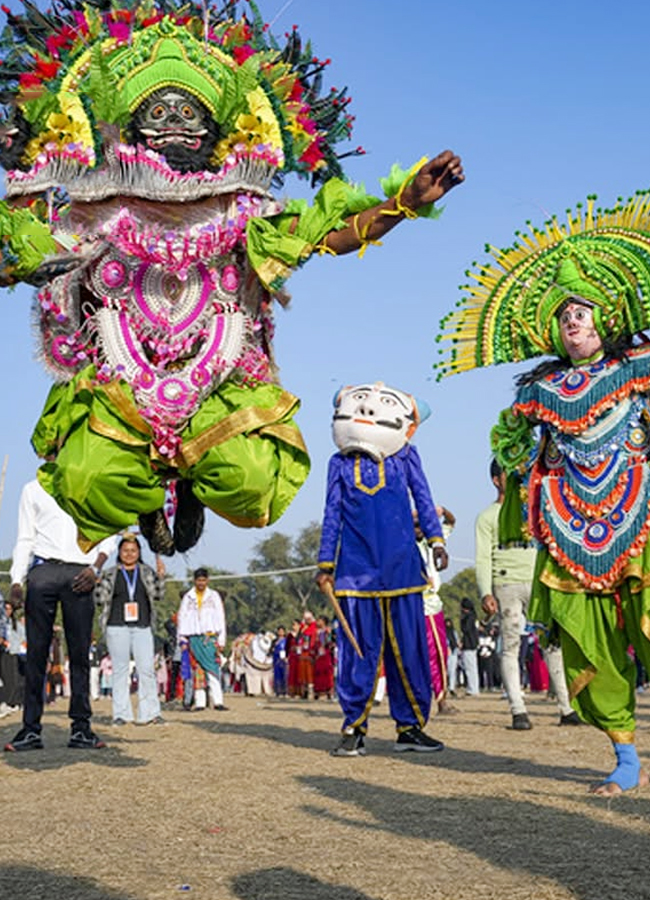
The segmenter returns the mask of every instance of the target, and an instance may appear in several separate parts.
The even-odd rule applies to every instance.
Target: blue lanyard
[[[131,574],[123,567],[121,569],[123,575],[126,583],[129,600],[130,602],[134,601],[138,578],[138,567],[137,565]]]

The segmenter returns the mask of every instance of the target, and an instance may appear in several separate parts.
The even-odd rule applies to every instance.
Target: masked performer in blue
[[[442,744],[422,731],[429,717],[432,697],[431,677],[422,595],[429,585],[414,535],[412,506],[413,502],[425,537],[432,546],[436,568],[445,569],[448,561],[442,529],[416,447],[408,442],[422,419],[422,410],[412,396],[378,383],[345,388],[336,396],[332,435],[339,450],[330,460],[317,580],[321,590],[333,599],[339,617],[337,692],[345,716],[341,738],[333,756],[363,756],[368,722],[383,659],[385,669],[391,714],[397,725],[396,751],[430,752],[444,749]]]

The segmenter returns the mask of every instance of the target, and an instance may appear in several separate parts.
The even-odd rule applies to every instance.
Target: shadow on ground
[[[17,770],[42,771],[61,769],[82,762],[90,762],[100,767],[119,768],[137,768],[147,766],[148,762],[144,759],[129,755],[126,749],[120,748],[119,743],[128,749],[130,742],[110,737],[106,738],[107,747],[99,750],[84,750],[68,748],[69,730],[47,726],[43,731],[44,749],[19,752],[2,752],[3,762]],[[16,729],[2,736],[2,746],[14,736]]]
[[[649,900],[650,892],[647,876],[648,833],[637,834],[629,827],[621,827],[573,812],[503,797],[429,797],[343,778],[320,776],[304,776],[298,781],[321,795],[352,807],[349,815],[336,815],[329,810],[307,805],[302,809],[316,818],[339,822],[348,828],[355,826],[364,831],[375,829],[404,837],[445,843],[468,852],[506,871],[548,878],[572,891],[577,900]],[[364,815],[355,819],[354,807]],[[374,823],[368,823],[368,813],[374,818]]]
[[[135,900],[135,895],[114,891],[99,884],[90,878],[76,877],[27,866],[9,866],[0,868],[0,896],[9,900],[61,900]]]
[[[243,900],[334,900],[373,900],[370,896],[355,889],[337,884],[326,883],[290,868],[279,867],[249,873],[235,878],[232,884],[235,895]]]
[[[594,769],[540,764],[529,759],[512,757],[467,750],[447,746],[444,752],[431,754],[417,753],[393,754],[393,741],[370,737],[367,742],[368,756],[393,757],[402,763],[472,774],[503,774],[560,781],[583,781],[587,785],[603,776],[603,772]],[[219,734],[226,734],[281,743],[297,748],[317,750],[327,753],[337,744],[339,732],[306,731],[295,728],[270,724],[236,724],[223,719],[216,721],[195,720],[185,723]]]

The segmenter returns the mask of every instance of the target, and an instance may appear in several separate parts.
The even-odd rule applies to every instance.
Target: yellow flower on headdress
[[[283,145],[281,131],[276,117],[272,107],[263,89],[259,87],[247,94],[247,100],[251,116],[240,115],[236,122],[236,126],[240,131],[252,130],[250,124],[251,118],[257,119],[259,132],[264,135],[264,139],[258,142],[271,144],[274,149],[282,149]]]
[[[237,144],[242,144],[249,148],[259,144],[269,145],[276,150],[283,150],[283,145],[281,131],[272,107],[263,89],[259,87],[247,94],[249,112],[241,113],[235,121],[235,130],[217,144],[215,156],[220,163]]]
[[[61,149],[70,144],[79,144],[86,150],[94,148],[94,144],[91,126],[82,103],[77,95],[67,92],[61,92],[58,96],[60,111],[50,113],[45,123],[45,129],[29,142],[26,153],[30,160],[34,160],[47,144],[54,143]]]

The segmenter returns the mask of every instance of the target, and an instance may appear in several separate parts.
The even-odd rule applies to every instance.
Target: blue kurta
[[[365,454],[344,455],[338,452],[329,461],[327,493],[318,566],[335,569],[335,594],[342,596],[389,596],[422,591],[427,583],[415,537],[410,500],[412,496],[419,518],[420,526],[427,540],[443,542],[442,529],[416,447],[408,444],[395,454],[377,462]]]
[[[427,581],[416,540],[411,509],[411,497],[415,504],[422,530],[429,541],[444,543],[442,529],[415,446],[408,445],[378,463],[365,454],[344,455],[338,452],[330,459],[326,503],[319,558],[320,571],[334,570],[336,594],[342,597],[341,606],[363,654],[363,659],[357,655],[343,630],[339,631],[338,683],[337,692],[345,716],[344,727],[365,730],[383,660],[385,667],[391,713],[399,729],[424,726],[429,716],[431,701],[431,680],[422,597]]]

